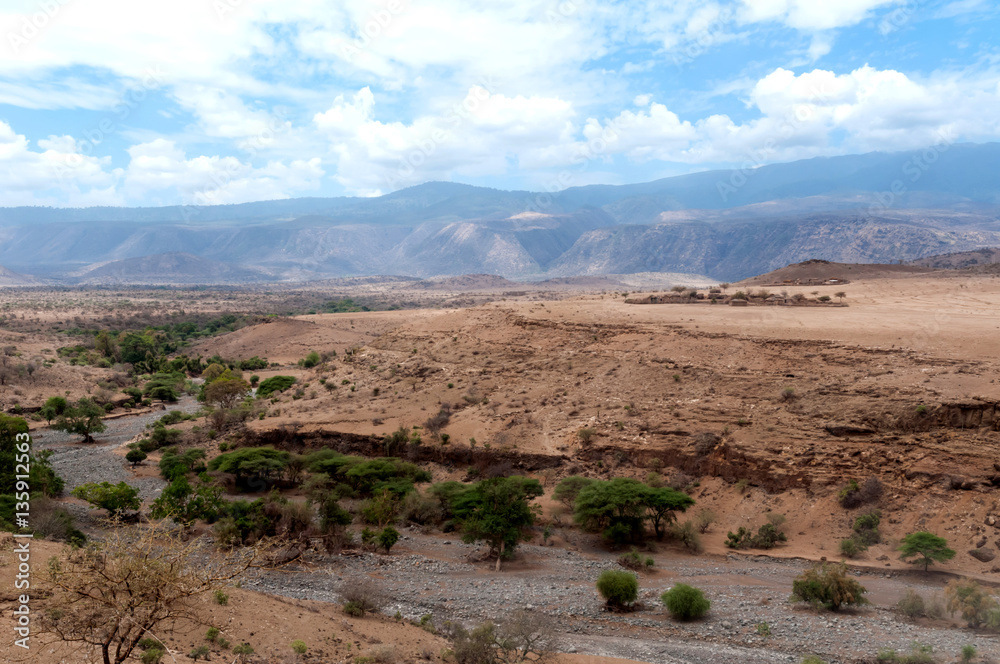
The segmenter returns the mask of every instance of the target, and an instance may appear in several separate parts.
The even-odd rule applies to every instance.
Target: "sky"
[[[195,0],[2,0],[0,15],[0,205],[95,206],[209,205],[306,196],[376,196],[427,181],[444,180],[505,189],[551,191],[588,184],[641,182],[713,168],[748,167],[820,156],[914,149],[946,142],[1000,141],[1000,3],[983,0],[739,0],[658,2],[595,0]]]

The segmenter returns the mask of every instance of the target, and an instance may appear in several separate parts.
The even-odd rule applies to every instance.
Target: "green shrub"
[[[379,532],[375,539],[377,546],[384,549],[387,555],[398,540],[400,536],[399,532],[393,526],[388,526]]]
[[[597,590],[605,600],[609,608],[618,609],[626,609],[632,606],[638,597],[638,580],[634,573],[612,570],[605,570],[599,577],[596,583]]]
[[[858,581],[848,576],[846,564],[832,564],[822,563],[806,571],[793,581],[792,601],[805,601],[815,606],[837,611],[842,606],[859,606],[869,603],[863,595],[868,592]]]
[[[201,658],[207,661],[211,652],[208,646],[202,645],[194,648],[190,651],[189,656],[194,662]]]
[[[970,664],[977,654],[977,650],[974,646],[970,644],[966,644],[961,648],[960,657],[962,664]]]
[[[617,560],[618,564],[628,569],[635,570],[640,570],[645,568],[643,557],[641,557],[636,548],[633,547],[631,551],[620,555]]]
[[[847,558],[854,558],[866,549],[868,548],[864,543],[854,536],[841,540],[839,544],[840,553]]]
[[[214,599],[217,604],[223,606],[228,605],[229,597],[222,589],[217,589],[214,593]]]
[[[305,654],[308,650],[307,646],[305,642],[301,640],[295,640],[289,645],[295,654],[300,656]]]
[[[140,660],[143,664],[159,664],[165,654],[165,651],[159,648],[151,648],[142,653]]]
[[[291,376],[277,375],[279,376],[273,376],[261,382],[257,390],[257,396],[261,398],[266,398],[276,391],[284,391],[291,387],[296,382],[296,378]]]
[[[205,639],[211,642],[215,642],[218,639],[220,632],[219,628],[214,627],[210,627],[206,632]]]
[[[757,548],[764,549],[771,549],[779,542],[786,542],[788,537],[771,523],[767,523],[759,526],[757,534],[741,526],[736,533],[728,532],[726,546],[735,549]]]
[[[701,590],[688,585],[679,583],[662,595],[661,600],[673,617],[679,620],[688,620],[701,618],[710,609],[710,601],[706,598]]]

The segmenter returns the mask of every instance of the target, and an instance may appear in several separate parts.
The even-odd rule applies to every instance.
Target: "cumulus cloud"
[[[433,114],[419,116],[408,123],[397,121],[384,122],[376,118],[376,100],[370,89],[364,88],[349,97],[338,95],[329,109],[313,117],[316,129],[328,142],[330,152],[337,161],[337,180],[351,191],[362,194],[393,189],[431,179],[446,179],[454,175],[474,176],[506,173],[511,159],[524,168],[531,168],[547,160],[546,152],[551,146],[564,144],[571,140],[574,130],[572,105],[559,98],[512,96],[495,93],[474,85],[463,98]]]
[[[157,139],[150,142],[133,146],[128,150],[131,160],[124,174],[123,189],[130,198],[139,198],[154,194],[179,195],[183,203],[203,205],[235,203],[284,198],[318,188],[325,173],[320,158],[316,157],[306,160],[295,160],[287,164],[275,161],[256,167],[233,156],[198,156],[189,159],[171,140]]]

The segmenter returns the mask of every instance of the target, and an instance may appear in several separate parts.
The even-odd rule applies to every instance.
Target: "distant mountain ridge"
[[[305,198],[208,207],[120,208],[0,208],[0,263],[15,271],[67,282],[92,269],[92,279],[171,279],[184,284],[184,271],[222,284],[251,279],[305,280],[381,274],[427,277],[483,273],[518,279],[654,272],[692,273],[733,281],[814,257],[847,263],[912,261],[926,256],[1000,245],[1000,144],[954,145],[929,152],[880,153],[811,159],[745,171],[711,171],[628,185],[588,185],[550,194],[501,190],[435,181],[375,198]],[[126,262],[160,254],[188,254],[174,266]],[[100,269],[112,262],[124,262],[107,272]],[[194,256],[209,263],[195,266]]]

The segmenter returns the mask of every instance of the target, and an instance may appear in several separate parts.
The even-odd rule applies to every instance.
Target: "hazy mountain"
[[[1000,245],[1000,190],[995,175],[1000,169],[1000,143],[891,154],[879,153],[807,160],[746,171],[712,171],[622,186],[598,185],[571,188],[552,195],[521,191],[506,191],[442,182],[428,183],[376,198],[308,198],[205,207],[55,209],[51,208],[0,208],[0,263],[19,272],[64,279],[115,261],[121,263],[88,279],[162,279],[190,283],[183,270],[196,279],[241,281],[245,278],[303,279],[379,274],[425,277],[487,272],[508,277],[537,278],[660,271],[705,274],[732,281],[812,257],[843,262],[891,262]],[[185,253],[185,261],[127,262],[141,257]],[[194,265],[194,256],[208,262]]]
[[[0,266],[0,287],[7,286],[22,286],[39,285],[43,282],[35,278],[12,271],[1,265]]]
[[[912,264],[942,269],[966,269],[986,265],[1000,264],[1000,247],[990,247],[971,251],[959,252],[930,256],[913,261]]]
[[[250,283],[272,280],[270,276],[260,271],[245,269],[216,261],[209,260],[187,253],[173,252],[111,262],[88,270],[79,276],[78,283],[89,285],[125,284],[148,285],[179,284],[205,284],[209,283],[228,284]]]

